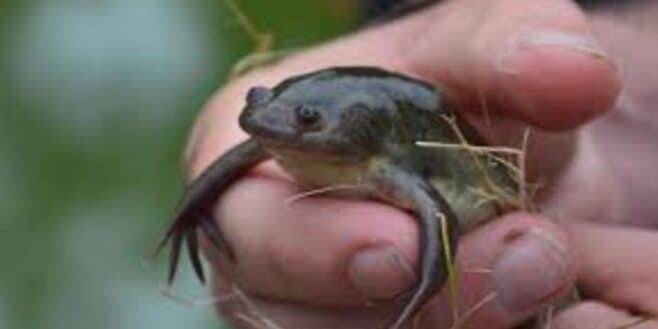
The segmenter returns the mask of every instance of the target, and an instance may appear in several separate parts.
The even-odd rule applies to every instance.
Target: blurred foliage
[[[102,0],[92,1],[50,0],[34,1],[0,0],[0,267],[0,328],[161,328],[219,328],[212,307],[190,307],[175,303],[158,292],[164,284],[166,257],[157,258],[156,265],[148,264],[148,253],[164,228],[180,191],[179,156],[189,126],[204,101],[224,82],[231,65],[254,46],[221,0]],[[238,2],[258,27],[275,35],[278,47],[287,49],[305,46],[344,32],[355,24],[349,1],[252,0]],[[176,285],[176,293],[203,299],[205,290],[196,283],[187,265]]]

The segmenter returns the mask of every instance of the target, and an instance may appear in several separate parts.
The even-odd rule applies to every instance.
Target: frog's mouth
[[[278,153],[292,154],[316,158],[333,159],[347,158],[351,161],[357,161],[363,158],[364,152],[356,144],[344,137],[339,133],[321,129],[313,131],[307,131],[298,128],[295,124],[290,122],[283,116],[263,115],[256,117],[251,113],[247,113],[242,116],[240,120],[240,124],[243,130],[269,150]]]
[[[313,142],[309,141],[302,136],[288,140],[276,140],[265,138],[264,139],[254,136],[270,153],[285,157],[305,158],[314,159],[322,159],[328,161],[355,162],[359,162],[366,158],[363,154],[350,148],[339,145],[334,145],[325,141],[317,142]]]
[[[285,116],[279,115],[273,115],[270,113],[258,113],[252,110],[244,110],[240,117],[239,122],[242,129],[254,138],[264,143],[293,144],[300,138],[300,132],[289,121]]]

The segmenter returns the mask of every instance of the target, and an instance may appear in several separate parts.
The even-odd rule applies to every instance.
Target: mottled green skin
[[[252,137],[216,160],[206,172],[190,186],[163,242],[172,240],[170,281],[174,275],[181,243],[185,236],[196,272],[203,280],[195,238],[196,227],[200,227],[218,247],[232,253],[208,212],[212,204],[221,193],[252,166],[268,158],[272,157],[301,184],[314,187],[341,185],[358,185],[363,193],[412,212],[418,220],[420,272],[418,282],[410,298],[392,328],[397,328],[420,308],[446,280],[444,245],[451,245],[450,252],[454,255],[460,230],[495,214],[500,208],[499,201],[483,202],[476,189],[488,190],[481,167],[475,166],[474,153],[464,150],[418,147],[416,141],[436,141],[455,144],[462,143],[446,118],[453,118],[470,143],[481,144],[481,140],[472,128],[457,118],[436,90],[427,83],[373,67],[338,67],[318,71],[288,79],[271,89],[260,87],[252,88],[247,96],[247,103],[240,117],[240,125]],[[512,187],[506,168],[480,154],[478,160],[497,185]],[[446,220],[450,241],[440,241],[441,219]]]

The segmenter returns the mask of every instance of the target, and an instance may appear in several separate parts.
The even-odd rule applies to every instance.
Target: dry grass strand
[[[234,284],[232,287],[233,294],[243,303],[247,311],[250,315],[243,313],[239,313],[235,317],[259,329],[285,329],[279,325],[260,311],[256,306],[242,290],[238,286]]]
[[[177,303],[185,306],[194,308],[203,307],[215,306],[215,305],[233,300],[236,297],[232,294],[229,294],[221,296],[213,297],[188,297],[180,295],[176,293],[169,287],[163,287],[159,289],[160,294],[164,296],[164,297]]]
[[[451,329],[458,329],[462,326],[476,314],[480,310],[489,303],[493,301],[498,296],[496,292],[491,292],[483,297],[481,300],[476,303],[470,308],[461,316],[455,318],[453,325],[452,324]]]
[[[333,185],[306,191],[296,194],[285,199],[285,203],[289,206],[298,201],[302,199],[318,195],[320,195],[343,190],[367,190],[366,186],[358,184],[346,184],[340,185]]]
[[[525,170],[525,159],[526,147],[530,130],[526,130],[524,137],[524,144],[520,149],[509,147],[499,146],[482,146],[470,144],[459,128],[454,117],[443,115],[441,117],[448,123],[459,141],[458,143],[446,143],[434,141],[416,141],[415,144],[420,147],[433,147],[445,149],[462,150],[468,151],[478,169],[481,173],[490,191],[484,191],[483,195],[489,200],[498,200],[506,204],[512,205],[518,209],[528,209],[527,191],[521,192],[526,189],[528,185],[526,181]],[[510,177],[517,182],[519,193],[517,196],[510,195],[504,188],[497,186],[489,174],[486,167],[478,155],[484,154],[489,158],[500,163],[513,173]],[[503,158],[498,154],[507,154],[515,157],[517,164]]]

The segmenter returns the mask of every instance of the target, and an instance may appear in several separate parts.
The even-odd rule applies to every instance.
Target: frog
[[[448,280],[449,267],[456,254],[459,237],[469,229],[504,210],[505,204],[496,198],[484,198],[480,192],[489,188],[492,182],[514,193],[514,182],[507,167],[483,154],[470,152],[465,148],[435,148],[419,146],[419,141],[431,141],[448,145],[487,145],[477,130],[462,117],[445,94],[428,82],[393,71],[367,66],[344,66],[326,68],[288,78],[271,88],[260,86],[251,87],[246,94],[244,107],[239,117],[239,126],[250,136],[220,156],[189,185],[157,249],[171,243],[168,283],[172,284],[178,265],[179,255],[185,241],[193,268],[201,282],[205,280],[199,254],[198,233],[204,234],[212,244],[235,262],[235,255],[211,213],[212,206],[222,194],[253,167],[267,160],[273,160],[301,186],[316,188],[336,186],[352,186],[349,197],[362,197],[386,203],[410,213],[418,226],[418,255],[419,265],[416,283],[408,293],[402,309],[390,328],[397,329],[415,315]]]

